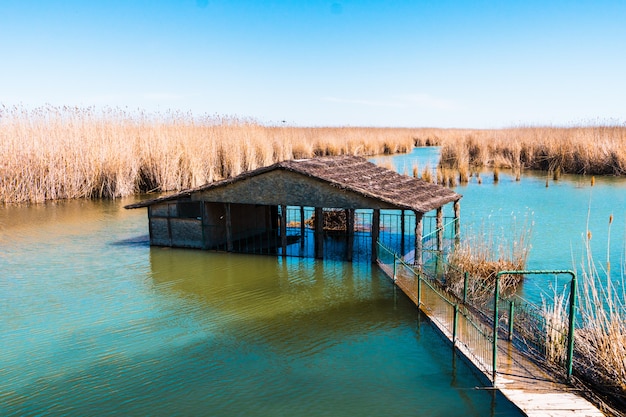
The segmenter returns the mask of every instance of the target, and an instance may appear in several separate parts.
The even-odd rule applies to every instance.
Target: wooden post
[[[437,251],[442,251],[443,241],[444,232],[443,227],[443,211],[442,207],[440,207],[436,210],[436,214],[437,242]]]
[[[401,209],[401,241],[400,256],[404,259],[405,251],[405,211]]]
[[[269,216],[269,228],[268,233],[265,234],[266,240],[267,253],[270,254],[278,253],[277,243],[279,235],[280,229],[279,210],[278,205],[270,205],[269,208],[270,215]]]
[[[153,242],[153,238],[154,234],[152,228],[152,206],[148,206],[147,208],[148,214],[148,227],[149,231],[150,243],[152,246]]]
[[[169,244],[169,246],[173,246],[173,240],[171,224],[171,218],[174,217],[172,211],[172,207],[176,207],[175,206],[174,204],[168,204],[167,225]]]
[[[346,260],[351,262],[353,258],[354,231],[355,215],[355,209],[345,209],[346,219]]]
[[[206,227],[205,227],[207,220],[207,203],[205,202],[201,202],[201,227],[202,245],[202,249],[207,249]]]
[[[459,242],[458,241],[460,238],[460,202],[461,201],[457,200],[454,203],[454,216],[455,218],[454,223],[454,227],[455,241]]]
[[[419,212],[415,212],[416,219],[415,230],[415,248],[414,265],[421,269],[422,265],[422,252],[423,246],[422,242],[423,226],[423,214]]]
[[[315,234],[314,232],[315,244],[315,258],[319,259],[323,259],[324,255],[324,240],[323,225],[324,221],[323,214],[323,208],[315,207],[315,222],[314,226]]]
[[[371,233],[372,244],[371,249],[372,263],[377,263],[377,256],[378,242],[380,231],[380,210],[374,208],[372,216]]]
[[[232,225],[231,218],[231,207],[230,203],[224,203],[225,215],[226,236],[227,248],[228,253],[233,251]]]
[[[281,212],[280,223],[280,232],[281,242],[282,256],[285,258],[287,249],[287,237],[286,233],[287,219],[287,205],[280,205]]]
[[[304,249],[305,241],[305,232],[306,234],[305,225],[305,213],[304,208],[302,205],[300,208],[300,247]]]

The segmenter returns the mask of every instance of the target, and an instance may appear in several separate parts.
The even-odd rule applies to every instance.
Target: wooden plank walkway
[[[570,386],[558,380],[526,357],[507,340],[500,338],[498,344],[497,370],[495,387],[528,417],[546,417],[577,416],[600,417],[604,415],[597,407],[581,396]],[[463,314],[457,314],[457,337],[455,347],[468,360],[490,381],[492,374],[492,342],[476,330],[476,326],[468,321]],[[452,331],[454,316],[454,309],[424,283],[421,286],[420,300],[421,298],[420,310],[426,314],[434,325],[453,343]],[[397,270],[395,284],[418,306],[417,283],[415,277],[409,277]],[[380,268],[393,280],[393,271],[389,266],[379,263]],[[490,326],[485,324],[486,329]]]

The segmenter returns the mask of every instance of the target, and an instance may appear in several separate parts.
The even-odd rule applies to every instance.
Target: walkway
[[[516,349],[508,340],[500,338],[498,342],[497,370],[495,387],[529,417],[548,416],[552,417],[569,416],[579,416],[600,417],[605,415],[588,401],[576,393],[571,386],[558,381]],[[455,345],[468,360],[491,381],[492,371],[491,359],[492,342],[482,335],[478,337],[475,325],[469,322],[463,314],[458,314],[457,329],[458,335]],[[421,303],[419,307],[429,318],[434,325],[452,342],[454,338],[450,331],[453,327],[454,313],[450,314],[450,305],[426,285],[421,285],[420,295]],[[418,304],[417,283],[413,277],[406,276],[397,270],[395,283],[416,305]],[[378,263],[382,270],[393,280],[393,270],[387,265]],[[467,343],[459,343],[459,339],[471,341]],[[463,338],[463,334],[471,336]]]

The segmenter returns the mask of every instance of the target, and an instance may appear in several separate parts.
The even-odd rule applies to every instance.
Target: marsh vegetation
[[[210,116],[196,117],[187,113],[172,112],[155,114],[114,109],[99,111],[90,108],[48,107],[31,110],[19,107],[3,107],[0,117],[0,202],[40,202],[48,200],[80,198],[115,198],[143,192],[181,190],[236,175],[242,172],[288,159],[341,154],[367,155],[406,152],[413,148],[415,131],[410,129],[344,128],[302,128],[265,126],[251,120]]]
[[[414,175],[449,185],[466,182],[482,168],[493,167],[495,179],[500,168],[512,168],[520,175],[524,169],[548,170],[556,177],[562,173],[603,174],[621,175],[626,173],[626,126],[601,126],[564,128],[534,127],[493,130],[475,130],[410,128],[268,126],[250,119],[178,112],[150,113],[117,108],[98,110],[92,108],[47,106],[31,109],[21,106],[1,106],[0,114],[0,201],[6,203],[79,198],[114,198],[143,192],[180,190],[236,175],[244,171],[292,158],[347,154],[366,156],[409,152],[414,146],[442,146],[440,169],[436,175],[426,168],[415,169]]]

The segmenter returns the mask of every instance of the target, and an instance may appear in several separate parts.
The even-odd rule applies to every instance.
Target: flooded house
[[[130,209],[147,207],[151,245],[233,252],[321,258],[358,259],[375,260],[377,243],[381,241],[415,263],[420,263],[425,244],[430,241],[440,248],[444,243],[446,225],[450,225],[450,236],[458,236],[460,195],[445,187],[401,174],[374,164],[356,155],[289,160],[243,173],[237,176],[173,194],[143,201],[125,207]],[[452,202],[452,214],[446,221],[443,208]]]

